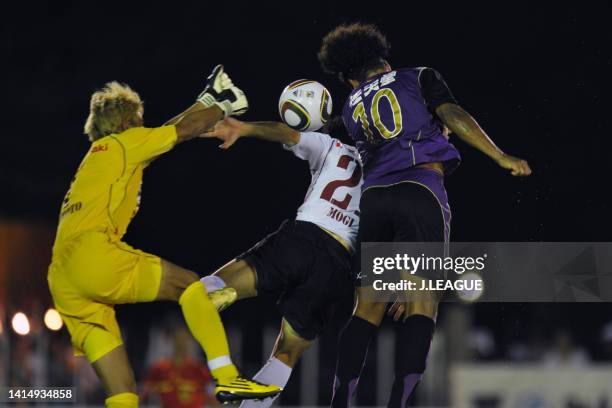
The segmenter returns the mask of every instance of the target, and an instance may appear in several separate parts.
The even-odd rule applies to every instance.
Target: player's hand
[[[387,314],[392,317],[394,321],[399,321],[403,317],[406,310],[406,308],[405,303],[398,298],[391,306],[388,311]]]
[[[222,149],[227,149],[233,145],[244,133],[245,123],[233,118],[227,118],[217,123],[213,129],[202,134],[201,137],[208,138],[216,137],[224,142],[219,147]]]
[[[525,160],[509,155],[505,154],[501,154],[496,160],[498,165],[503,168],[511,171],[511,175],[516,176],[527,176],[531,175],[532,171],[529,165]]]
[[[217,65],[207,79],[205,87],[196,100],[208,108],[214,104],[224,111],[225,117],[233,115],[240,115],[244,113],[248,110],[248,101],[243,91],[234,85],[229,77],[224,71],[222,65]]]
[[[449,140],[452,132],[446,125],[442,125],[442,132],[444,136],[447,140]]]

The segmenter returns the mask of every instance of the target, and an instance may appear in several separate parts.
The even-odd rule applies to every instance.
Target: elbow
[[[443,123],[452,130],[471,119],[471,116],[460,106],[456,104],[452,103],[446,103],[441,105],[436,109],[436,113]]]

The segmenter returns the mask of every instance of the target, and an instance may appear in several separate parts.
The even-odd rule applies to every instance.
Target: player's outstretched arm
[[[525,160],[505,154],[500,148],[496,146],[472,116],[459,105],[452,103],[444,103],[436,108],[436,113],[445,125],[462,140],[480,151],[497,162],[500,167],[511,171],[512,176],[527,176],[531,174],[531,170],[528,164]]]
[[[180,142],[191,139],[200,135],[204,132],[210,129],[220,120],[224,118],[224,112],[217,106],[214,105],[210,107],[202,109],[198,107],[193,107],[188,110],[175,125],[176,129],[178,143]]]
[[[208,108],[198,101],[197,101],[185,111],[177,115],[171,119],[167,121],[164,125],[175,125],[179,123],[187,114],[198,111]]]
[[[202,137],[215,137],[223,141],[219,148],[226,149],[230,147],[240,138],[245,137],[254,137],[263,140],[282,143],[287,146],[292,146],[296,144],[300,141],[300,133],[281,122],[243,122],[232,118],[228,118],[216,124],[213,130],[202,134]]]

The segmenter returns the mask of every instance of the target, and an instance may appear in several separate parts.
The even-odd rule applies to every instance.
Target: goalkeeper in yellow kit
[[[206,353],[210,370],[217,383],[215,392],[220,402],[227,402],[272,396],[281,391],[278,387],[265,385],[242,378],[231,361],[224,328],[217,312],[196,274],[153,255],[134,249],[121,240],[138,208],[143,170],[153,159],[173,148],[176,144],[200,135],[224,117],[243,113],[249,107],[244,93],[233,84],[221,66],[217,66],[207,80],[206,87],[193,106],[160,128],[143,128],[143,106],[138,94],[125,85],[113,81],[92,95],[85,131],[92,143],[77,172],[62,204],[58,228],[48,275],[49,286],[56,306],[68,328],[76,354],[83,354],[88,358],[105,387],[108,407],[137,407],[138,401],[134,377],[115,317],[113,305],[117,304],[169,300],[178,301],[189,328]]]

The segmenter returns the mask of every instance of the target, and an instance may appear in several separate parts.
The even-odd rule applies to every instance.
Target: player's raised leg
[[[171,300],[178,301],[181,306],[183,314],[189,328],[206,353],[212,375],[217,381],[222,382],[238,376],[238,372],[231,360],[225,331],[218,313],[208,298],[205,288],[199,283],[197,274],[162,259],[162,275],[160,287],[156,300]]]
[[[257,296],[257,272],[251,264],[243,259],[235,259],[228,263],[213,274],[200,279],[207,288],[212,301],[219,310],[224,309],[237,300]],[[259,382],[274,385],[283,388],[287,383],[294,367],[303,353],[310,345],[311,341],[303,338],[293,329],[287,320],[283,319],[280,332],[270,358],[253,379]],[[262,408],[271,406],[277,397],[256,401],[251,400],[242,402],[241,407]]]
[[[205,287],[199,280],[195,273],[168,262],[162,260],[162,276],[157,300],[178,300],[188,326],[192,334],[200,344],[206,354],[210,371],[217,382],[215,393],[221,402],[229,402],[252,398],[263,398],[276,395],[281,391],[278,387],[260,384],[240,377],[237,369],[231,360],[225,330],[217,310],[209,298]]]

